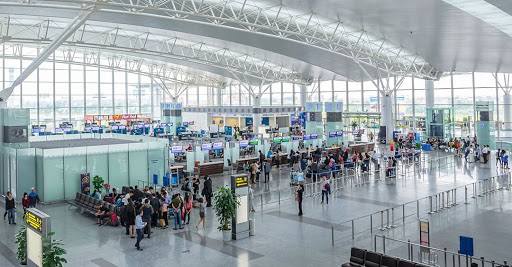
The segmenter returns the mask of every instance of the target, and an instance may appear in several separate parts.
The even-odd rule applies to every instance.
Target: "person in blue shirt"
[[[141,251],[143,250],[140,246],[140,241],[143,239],[144,235],[143,229],[147,223],[142,221],[143,210],[141,209],[136,217],[135,222],[135,227],[136,231],[137,239],[135,246],[137,249],[137,250]]]
[[[35,208],[37,203],[41,202],[40,201],[39,197],[35,190],[35,188],[31,188],[31,193],[28,195],[29,199],[30,206],[31,208]]]
[[[509,156],[507,152],[505,151],[504,150],[503,159],[502,157],[503,167],[508,169],[508,162]]]
[[[100,197],[98,193],[97,194],[97,190],[94,190],[92,194],[91,193],[91,197],[95,198],[96,199],[100,199]]]

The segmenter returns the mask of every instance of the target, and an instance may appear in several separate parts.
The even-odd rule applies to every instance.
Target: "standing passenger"
[[[137,249],[137,250],[141,251],[143,250],[140,246],[140,241],[143,239],[144,235],[144,230],[143,230],[147,223],[143,222],[142,218],[143,214],[142,208],[139,213],[136,217],[135,221],[135,225],[137,236],[137,241],[135,245]]]

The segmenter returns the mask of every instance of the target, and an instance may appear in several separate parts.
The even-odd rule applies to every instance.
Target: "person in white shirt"
[[[122,201],[123,201],[123,205],[126,205],[124,206],[128,205],[128,199],[130,199],[133,195],[133,191],[130,191],[129,193],[125,195]]]
[[[321,184],[322,196],[322,200],[321,204],[323,204],[324,200],[324,194],[328,205],[329,200],[328,196],[330,192],[330,184],[325,175],[322,178]]]

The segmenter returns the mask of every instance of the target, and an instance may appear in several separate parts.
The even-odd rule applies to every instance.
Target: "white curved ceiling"
[[[360,34],[368,34],[366,42],[377,46],[382,41],[382,47],[390,47],[391,51],[399,50],[397,58],[418,58],[418,62],[428,65],[441,72],[463,72],[470,71],[493,72],[512,72],[512,52],[511,37],[493,23],[456,6],[458,2],[485,1],[480,0],[292,0],[277,1],[249,1],[245,11],[252,8],[253,15],[259,11],[253,7],[259,5],[266,7],[265,11],[273,14],[281,19],[281,23],[286,22],[279,14],[285,14],[299,18],[298,28],[315,23],[327,23],[331,30],[335,26],[334,21],[340,21],[352,31],[356,29],[365,29]],[[184,18],[166,18],[155,10],[133,9],[140,14],[127,13],[123,5],[118,8],[107,8],[93,14],[88,21],[105,25],[122,27],[141,32],[154,31],[169,38],[176,37],[197,42],[203,42],[216,47],[229,49],[280,65],[314,79],[340,79],[363,80],[379,76],[374,69],[365,65],[366,74],[353,59],[340,55],[340,50],[321,48],[317,39],[308,39],[303,36],[295,39],[269,32],[264,29],[251,29],[249,21],[246,26],[234,25],[228,21],[211,21],[211,18],[201,17],[192,20]],[[0,14],[32,15],[46,17],[73,18],[77,13],[76,9],[43,8],[44,5],[75,6],[65,1],[32,1],[36,6],[23,4],[13,0],[0,1]],[[509,14],[512,9],[512,4],[496,0],[487,0],[486,2]],[[192,4],[193,0],[146,1],[131,1],[140,4],[187,1]],[[189,65],[190,68],[197,68],[221,75],[214,67]],[[242,0],[224,1],[239,4],[235,8],[244,9]],[[107,0],[111,3],[130,3],[126,0]],[[166,15],[179,16],[186,15],[178,12]],[[189,63],[177,61],[176,63],[187,65]],[[308,21],[308,17],[313,18],[314,22]],[[199,13],[202,7],[196,7]]]

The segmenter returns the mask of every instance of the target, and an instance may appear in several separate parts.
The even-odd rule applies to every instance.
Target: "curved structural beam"
[[[191,21],[236,28],[251,32],[259,32],[281,38],[300,42],[313,47],[324,49],[351,59],[358,63],[374,67],[392,74],[401,76],[410,75],[426,79],[438,79],[440,74],[435,68],[419,56],[408,52],[403,47],[395,45],[385,39],[371,34],[362,29],[356,29],[338,20],[322,17],[310,12],[302,12],[287,9],[285,5],[249,0],[222,0],[216,1],[194,0],[105,0],[101,4],[106,12],[123,13],[127,12],[134,15],[145,15],[153,17],[166,17],[170,19]],[[69,3],[86,4],[87,0],[46,0],[46,4],[51,1],[55,5],[67,5],[66,8],[70,8]]]
[[[122,51],[143,57],[166,58],[172,61],[182,61],[211,66],[210,68],[222,68],[236,76],[243,75],[259,80],[258,84],[265,82],[292,82],[300,84],[310,84],[310,78],[283,66],[274,64],[266,60],[262,60],[248,54],[238,53],[225,48],[219,48],[200,42],[192,42],[177,37],[169,38],[156,35],[150,32],[132,32],[125,29],[103,27],[95,25],[85,24],[62,45],[90,48],[97,48],[103,50]],[[53,39],[56,34],[61,30],[61,23],[49,20],[39,21],[32,21],[25,19],[17,19],[13,17],[5,17],[3,21],[4,26],[0,28],[10,30],[0,30],[0,38],[14,42],[22,42],[43,43]],[[44,36],[39,35],[42,28]]]
[[[147,76],[159,81],[169,83],[176,83],[189,86],[191,85],[218,88],[223,88],[225,83],[197,73],[188,72],[178,67],[142,59],[138,58],[131,58],[125,55],[91,52],[82,52],[75,48],[60,48],[55,51],[56,57],[54,62],[78,65],[83,65],[130,72]],[[32,55],[25,55],[22,48],[28,45],[22,44],[4,44],[9,46],[4,49],[5,58],[32,60],[37,59]],[[76,54],[80,54],[79,58]]]

